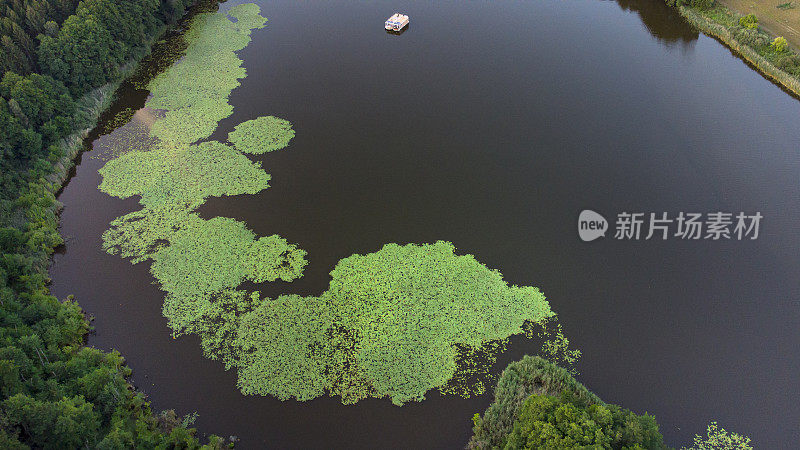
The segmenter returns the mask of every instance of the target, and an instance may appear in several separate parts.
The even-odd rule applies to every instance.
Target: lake
[[[316,295],[326,289],[335,262],[354,253],[375,252],[386,243],[450,241],[515,284],[538,286],[547,296],[573,346],[582,351],[579,380],[607,402],[656,416],[668,445],[686,445],[714,419],[728,430],[750,435],[756,447],[779,448],[800,440],[798,391],[800,295],[800,102],[758,74],[716,41],[694,31],[659,0],[484,2],[347,1],[303,2],[282,0],[258,3],[269,22],[239,54],[249,74],[229,98],[235,113],[221,122],[212,139],[223,140],[236,124],[265,114],[290,119],[297,134],[287,149],[257,157],[272,176],[271,188],[254,195],[210,199],[199,209],[202,217],[227,216],[243,221],[258,235],[278,234],[308,251],[309,266],[299,281],[258,286],[267,296],[289,293]],[[489,406],[491,394],[465,399],[429,393],[426,401],[396,408],[387,400],[368,399],[349,407],[330,397],[302,403],[239,394],[235,374],[203,356],[196,337],[172,339],[161,312],[163,297],[145,263],[136,265],[101,250],[101,235],[112,219],[139,208],[136,199],[118,200],[97,190],[104,161],[87,152],[58,199],[64,203],[61,230],[67,243],[51,265],[52,293],[62,299],[71,293],[95,321],[88,345],[121,351],[134,371],[133,383],[150,397],[155,409],[175,408],[180,415],[196,411],[199,431],[242,438],[237,448],[316,448],[321,447],[460,448],[470,439],[472,415]],[[610,231],[604,239],[584,243],[577,235],[577,216],[584,208],[598,211],[613,224],[618,213],[759,212],[764,216],[757,240],[617,240]],[[535,342],[514,338],[495,369],[539,349]],[[385,33],[382,22],[396,10],[411,15],[410,28],[400,36]],[[144,93],[127,88],[113,108],[142,107]],[[96,148],[109,138],[91,135]]]

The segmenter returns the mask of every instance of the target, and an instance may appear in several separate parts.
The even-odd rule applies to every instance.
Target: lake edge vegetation
[[[483,414],[477,413],[473,416],[473,434],[466,446],[468,450],[549,448],[556,449],[579,448],[599,448],[636,450],[651,449],[667,449],[654,416],[647,413],[639,415],[619,406],[606,403],[575,379],[572,372],[538,356],[525,355],[521,360],[510,363],[501,374],[494,389],[494,398]],[[681,450],[753,450],[749,437],[726,431],[715,422],[708,424],[706,436],[695,435],[691,447],[681,447]]]
[[[476,413],[473,418],[473,435],[468,444],[467,449],[567,448],[666,449],[654,417],[646,413],[640,416],[618,406],[607,404],[574,378],[568,370],[537,356],[525,356],[521,360],[510,363],[501,374],[494,392],[494,400],[482,415]]]
[[[788,45],[785,38],[772,36],[764,30],[758,27],[758,19],[754,14],[741,15],[714,0],[665,0],[668,5],[677,8],[680,14],[690,23],[704,33],[718,40],[747,62],[765,77],[777,83],[796,97],[800,98],[800,54]]]
[[[3,0],[0,21],[0,64],[3,74],[0,84],[0,270],[0,448],[98,447],[103,448],[201,448],[201,444],[190,427],[194,417],[179,418],[172,410],[155,415],[145,397],[128,382],[131,372],[117,351],[106,352],[83,345],[90,326],[85,314],[71,297],[62,302],[49,293],[47,269],[54,249],[64,243],[58,231],[59,202],[55,198],[83,146],[83,139],[112,100],[115,89],[167,28],[179,21],[195,2],[191,0],[139,0],[121,3],[104,0]],[[228,444],[224,440],[212,435],[205,447],[218,448]],[[216,7],[217,2],[205,1],[200,8]]]

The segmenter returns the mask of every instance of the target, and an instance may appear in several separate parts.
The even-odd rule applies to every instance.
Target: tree
[[[51,37],[56,37],[58,33],[59,29],[58,23],[54,21],[48,21],[44,24],[43,28],[45,35]]]
[[[770,45],[775,52],[780,53],[785,53],[788,49],[788,43],[784,37],[776,37]]]
[[[73,15],[66,20],[56,38],[43,37],[39,49],[39,60],[45,73],[62,82],[69,87],[73,95],[79,95],[103,84],[116,77],[119,65],[123,62],[123,53],[122,44],[114,41],[110,32],[93,16],[83,17]]]
[[[0,82],[0,95],[9,101],[14,100],[18,105],[22,112],[30,121],[31,126],[37,129],[47,122],[58,116],[67,119],[72,116],[76,108],[73,100],[65,86],[51,77],[37,74],[31,74],[27,76],[23,76],[7,71]],[[63,130],[67,132],[71,130]]]
[[[618,406],[597,404],[589,405],[573,400],[567,392],[560,397],[533,395],[526,400],[506,444],[505,449],[528,449],[539,448],[562,449],[590,446],[597,448],[630,449],[651,449],[664,447],[663,440],[653,417],[648,415],[639,416]]]
[[[539,357],[526,356],[520,361],[512,363],[503,371],[495,390],[495,399],[481,418],[477,413],[474,418],[474,434],[468,445],[470,449],[505,448],[571,448],[575,446],[598,446],[602,448],[664,448],[663,439],[654,418],[647,414],[639,416],[618,406],[605,403],[573,378],[569,371]]]
[[[758,29],[758,21],[757,17],[753,14],[748,14],[748,15],[740,17],[738,21],[740,26],[745,28],[754,29]]]
[[[800,75],[800,55],[794,53],[790,53],[780,57],[777,62],[778,67],[785,71],[796,75]]]
[[[715,4],[715,0],[690,0],[692,6],[694,7],[702,10],[706,10],[712,8]]]
[[[3,405],[8,423],[13,427],[21,427],[24,432],[32,438],[32,443],[38,447],[51,448],[76,448],[83,447],[88,442],[93,442],[92,435],[98,431],[101,422],[98,414],[92,410],[92,405],[80,397],[64,398],[54,402],[36,400],[23,394],[17,394],[4,401]]]

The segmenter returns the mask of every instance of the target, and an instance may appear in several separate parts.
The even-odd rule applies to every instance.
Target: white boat
[[[391,31],[400,31],[409,24],[409,16],[398,13],[394,13],[390,18],[386,20],[385,25],[385,29]]]

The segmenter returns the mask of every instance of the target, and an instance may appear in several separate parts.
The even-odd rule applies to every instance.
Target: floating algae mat
[[[148,88],[153,96],[146,103],[147,110],[158,112],[148,124],[148,148],[128,148],[133,140],[117,139],[113,158],[100,171],[102,192],[121,198],[139,196],[142,209],[115,219],[103,236],[104,249],[134,262],[152,260],[151,272],[166,293],[163,313],[175,335],[194,333],[200,337],[205,355],[238,371],[238,387],[243,393],[307,400],[326,394],[340,396],[345,404],[369,397],[389,397],[396,404],[422,400],[429,389],[466,394],[482,390],[483,384],[472,375],[483,375],[509,336],[526,332],[531,324],[542,324],[554,315],[538,288],[509,286],[498,272],[483,265],[471,255],[457,255],[449,242],[419,245],[388,244],[375,253],[346,257],[333,268],[329,288],[319,296],[282,295],[272,300],[237,288],[246,280],[258,283],[280,280],[289,282],[302,276],[307,252],[277,235],[258,237],[242,222],[224,216],[205,220],[194,211],[210,197],[253,194],[269,188],[270,176],[246,156],[285,149],[295,134],[290,122],[273,116],[261,117],[237,125],[224,142],[207,141],[220,121],[234,112],[227,98],[246,73],[236,52],[250,43],[250,33],[266,25],[255,4],[242,4],[224,13],[201,13],[193,21],[185,38],[188,44],[184,59],[153,79]]]

